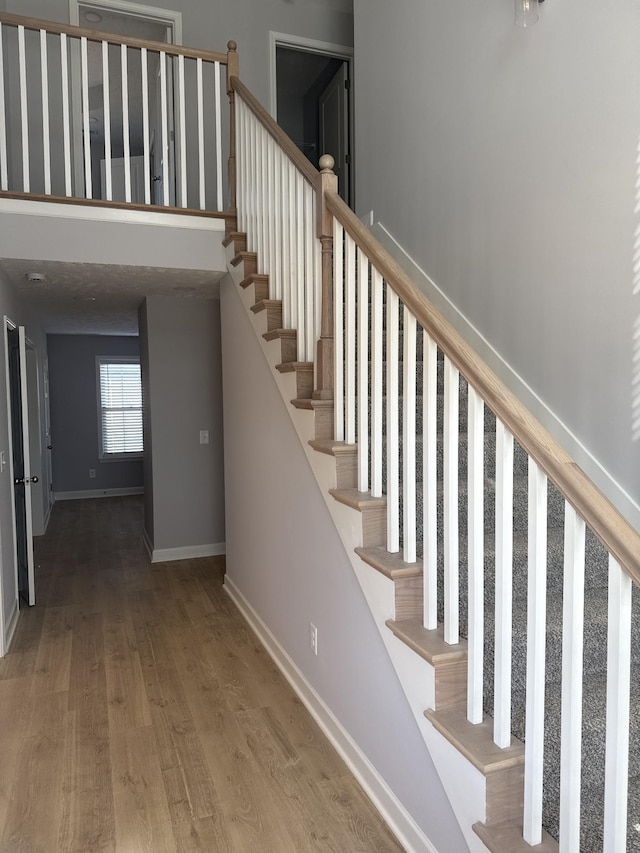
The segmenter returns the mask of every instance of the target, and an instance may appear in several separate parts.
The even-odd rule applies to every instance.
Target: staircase
[[[335,485],[328,499],[361,516],[361,535],[354,557],[392,585],[394,618],[385,620],[392,659],[396,642],[429,665],[434,676],[434,702],[422,712],[431,725],[483,775],[486,783],[485,817],[472,828],[489,850],[640,850],[638,786],[638,640],[630,577],[618,565],[636,571],[639,539],[556,446],[532,421],[495,378],[478,379],[477,359],[435,313],[343,205],[330,185],[318,190],[311,205],[290,169],[306,170],[271,121],[241,85],[233,81],[239,118],[239,211],[248,233],[230,232],[226,239],[229,267],[277,372],[296,377],[291,407],[308,413],[315,425],[314,452],[333,458]],[[266,152],[264,182],[256,200],[242,179],[261,174],[255,152],[242,144],[258,145],[261,132],[280,143],[290,165],[279,165],[272,148]],[[276,176],[298,190],[296,211],[308,213],[289,230]],[[325,363],[335,355],[335,390],[326,387]],[[294,273],[312,278],[293,293],[286,279]],[[312,179],[330,181],[327,160]],[[327,315],[336,331],[328,351]],[[551,461],[542,463],[536,442],[544,445]],[[497,402],[493,409],[481,403],[481,398]],[[582,520],[594,521],[598,536]],[[276,222],[285,216],[283,234]],[[576,485],[585,499],[575,500]],[[326,248],[331,233],[333,256]],[[602,516],[610,530],[603,535]]]

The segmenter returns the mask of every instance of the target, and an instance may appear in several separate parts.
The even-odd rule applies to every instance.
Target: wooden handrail
[[[409,277],[335,192],[326,192],[325,199],[328,208],[419,322],[523,448],[536,462],[634,582],[640,586],[640,535],[602,493],[559,444],[482,360],[425,296],[416,287]]]
[[[229,86],[240,95],[245,103],[251,110],[265,129],[275,140],[279,146],[305,178],[314,188],[318,187],[320,173],[300,151],[293,142],[242,82],[236,77],[230,75]]]
[[[208,62],[217,62],[227,65],[227,54],[222,52],[216,52],[156,41],[142,39],[100,31],[42,19],[21,16],[9,13],[0,13],[0,23],[13,26],[23,26],[27,29],[36,31],[43,30],[56,35],[64,34],[78,38],[86,38],[90,41],[108,43],[159,52],[174,56],[182,56],[193,59],[201,59]]]

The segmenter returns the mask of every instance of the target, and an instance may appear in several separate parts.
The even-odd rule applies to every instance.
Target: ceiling
[[[121,265],[88,264],[12,259],[0,260],[0,271],[17,292],[24,303],[39,314],[43,328],[47,333],[62,334],[87,334],[138,335],[137,310],[146,296],[159,295],[186,298],[219,298],[219,282],[224,273],[219,271],[183,270]],[[46,280],[42,282],[30,282],[27,275],[33,272],[44,274]]]

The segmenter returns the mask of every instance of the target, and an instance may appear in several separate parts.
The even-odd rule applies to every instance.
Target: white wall
[[[221,285],[225,441],[227,575],[264,622],[295,663],[366,755],[425,833],[442,853],[459,853],[467,849],[374,622],[275,383],[232,284],[227,277]],[[309,648],[309,624],[311,620],[318,628],[318,657]]]
[[[640,326],[639,275],[633,271],[640,237],[635,195],[640,124],[640,6],[633,0],[593,3],[570,0],[542,4],[539,23],[527,31],[514,28],[511,0],[471,3],[464,0],[355,0],[357,199],[361,215],[370,210],[443,291],[634,498],[640,502],[640,429],[634,421],[640,410],[636,340]]]
[[[145,435],[145,470],[152,466],[151,484],[145,480],[147,513],[144,525],[155,559],[179,558],[173,550],[201,548],[210,553],[224,552],[224,491],[220,333],[220,305],[218,300],[178,297],[152,296],[146,299],[141,309],[140,333],[144,399],[147,412]],[[200,444],[200,430],[209,431],[209,444]],[[149,508],[149,490],[152,504]]]

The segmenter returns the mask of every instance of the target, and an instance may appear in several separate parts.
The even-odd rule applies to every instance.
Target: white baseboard
[[[144,493],[144,487],[129,487],[127,488],[120,488],[76,491],[54,492],[54,501],[57,501],[99,498],[119,496],[139,495]]]
[[[153,562],[153,545],[149,536],[146,529],[144,529],[143,534],[143,542],[148,554],[151,561]]]
[[[373,234],[421,290],[494,372],[521,401],[558,442],[632,526],[640,530],[640,506],[545,403],[526,382],[503,358],[482,334],[470,322],[412,257],[408,255],[382,223],[378,222],[370,229]]]
[[[151,562],[156,563],[223,555],[226,554],[226,542],[208,544],[197,546],[188,546],[176,548],[164,549],[153,549],[145,530],[144,538],[146,546],[151,558]]]
[[[52,508],[55,502],[55,496],[53,500],[49,505],[44,519],[43,527],[44,529],[44,534],[46,534],[51,515]]]
[[[293,689],[351,771],[407,853],[437,853],[436,849],[407,811],[369,760],[300,671],[291,658],[240,591],[227,576],[224,583],[224,589],[232,600]]]

